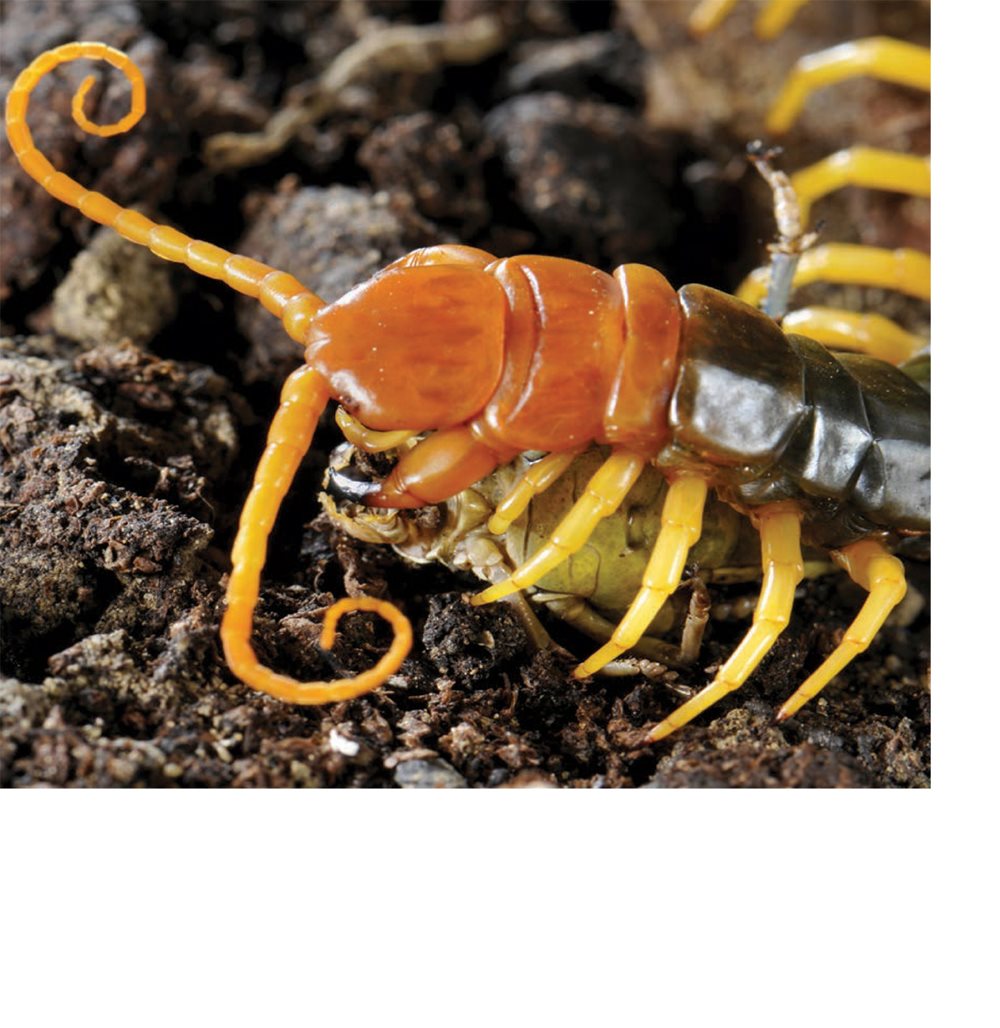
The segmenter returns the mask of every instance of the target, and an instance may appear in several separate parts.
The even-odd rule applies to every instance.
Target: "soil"
[[[264,663],[298,677],[332,677],[370,667],[389,638],[374,615],[352,615],[329,655],[317,646],[322,609],[336,596],[371,594],[392,598],[413,620],[416,644],[400,672],[374,694],[325,708],[291,707],[249,690],[227,671],[217,639],[229,546],[283,378],[301,358],[274,318],[220,285],[158,260],[57,203],[27,178],[5,146],[0,161],[4,240],[0,270],[3,330],[0,363],[0,786],[731,787],[916,787],[930,784],[929,571],[926,561],[906,559],[912,589],[906,622],[885,627],[869,650],[794,719],[776,725],[773,712],[838,641],[861,596],[841,575],[805,583],[788,630],[747,685],[667,741],[644,748],[641,735],[679,703],[678,690],[701,687],[745,631],[746,621],[713,619],[697,666],[665,675],[576,682],[561,651],[536,651],[507,605],[473,608],[465,600],[478,583],[439,566],[411,567],[389,550],[352,541],[321,516],[316,496],[328,453],[342,438],[330,418],[321,428],[273,533],[254,639]],[[577,258],[608,269],[625,260],[652,264],[678,284],[697,280],[729,291],[759,262],[772,229],[769,194],[742,156],[786,72],[800,55],[868,34],[929,42],[929,6],[916,2],[807,4],[781,39],[763,44],[750,35],[753,6],[743,4],[716,33],[697,43],[683,29],[691,3],[429,2],[258,3],[247,0],[52,0],[2,4],[2,90],[42,49],[75,39],[98,39],[127,50],[145,72],[150,112],[130,134],[105,140],[82,136],[69,119],[76,67],[51,75],[33,94],[31,124],[41,150],[79,181],[195,235],[289,271],[332,300],[411,248],[456,240],[502,255],[532,251]],[[857,141],[922,154],[929,150],[929,101],[923,93],[863,79],[817,93],[785,143],[789,170]],[[826,239],[929,249],[928,202],[849,188],[817,205]],[[812,292],[892,316],[926,333],[927,305],[874,290]],[[115,121],[128,104],[124,82],[100,70],[92,118]],[[297,130],[279,145],[258,143],[279,109],[299,110]],[[552,620],[545,622],[565,651],[584,656],[589,642]],[[361,38],[374,49],[351,70],[333,62]],[[718,591],[720,602],[745,598],[747,586]],[[240,135],[236,148],[211,143],[224,132]]]

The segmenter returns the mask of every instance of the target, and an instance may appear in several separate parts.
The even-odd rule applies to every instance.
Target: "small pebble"
[[[443,760],[412,760],[399,764],[395,770],[394,777],[396,784],[403,788],[465,788],[467,783],[455,768]]]
[[[339,734],[334,728],[329,732],[329,740],[331,748],[334,752],[349,757],[353,757],[358,754],[360,747],[359,743]]]

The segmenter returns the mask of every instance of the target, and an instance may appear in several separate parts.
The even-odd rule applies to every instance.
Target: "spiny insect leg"
[[[762,554],[763,586],[755,611],[753,625],[711,684],[703,689],[653,729],[646,738],[649,743],[660,740],[687,723],[728,693],[740,687],[768,652],[789,621],[794,599],[795,588],[804,575],[800,541],[800,513],[792,504],[780,503],[762,507],[758,512]]]
[[[544,491],[560,477],[582,450],[572,450],[555,453],[550,453],[527,469],[518,482],[500,501],[488,523],[488,530],[495,535],[503,534],[524,511],[534,497]]]
[[[230,670],[247,684],[289,703],[318,704],[349,699],[378,687],[399,668],[411,646],[412,634],[408,619],[389,602],[368,598],[342,599],[328,609],[320,645],[331,646],[336,623],[347,610],[365,610],[377,612],[394,626],[393,644],[377,665],[350,679],[326,682],[300,682],[265,668],[258,661],[251,644],[253,613],[259,597],[260,582],[269,536],[298,466],[309,448],[318,420],[330,396],[321,375],[308,368],[300,368],[289,377],[282,391],[281,402],[270,429],[267,444],[256,471],[253,485],[242,512],[232,555],[232,569],[226,595],[226,608],[220,633]]]
[[[665,601],[678,587],[690,548],[701,535],[702,517],[708,484],[703,477],[685,474],[674,479],[670,486],[664,503],[659,534],[644,573],[642,586],[608,642],[574,670],[574,677],[581,678],[593,674],[636,644],[656,616]]]
[[[924,90],[930,90],[930,53],[927,48],[885,37],[872,37],[842,44],[801,58],[788,77],[766,120],[767,131],[782,134],[790,129],[809,96],[817,89],[854,77],[872,76],[881,80]]]
[[[588,482],[585,494],[577,501],[555,529],[550,538],[532,557],[516,569],[508,579],[489,588],[472,599],[474,606],[495,601],[535,583],[585,544],[599,521],[615,512],[640,474],[647,460],[642,456],[622,449],[614,451]]]
[[[781,707],[776,719],[781,721],[793,715],[807,702],[814,697],[857,655],[867,648],[893,609],[903,598],[906,592],[905,571],[900,561],[889,553],[881,543],[871,540],[865,540],[846,547],[835,556],[855,581],[870,593],[857,617],[848,629],[842,641],[822,664]]]

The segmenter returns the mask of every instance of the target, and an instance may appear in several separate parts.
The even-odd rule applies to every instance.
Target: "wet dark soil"
[[[775,724],[774,710],[837,643],[861,596],[837,576],[805,583],[790,626],[749,684],[666,742],[643,748],[642,733],[680,703],[676,687],[703,685],[745,631],[745,621],[713,620],[698,665],[658,679],[638,676],[578,683],[561,653],[536,651],[507,607],[472,608],[465,600],[477,583],[438,566],[411,567],[390,551],[350,540],[320,516],[316,497],[328,452],[341,438],[331,420],[321,428],[273,535],[254,639],[264,663],[299,677],[332,677],[370,667],[389,638],[374,615],[352,615],[329,655],[317,646],[322,609],[336,596],[371,594],[392,598],[414,621],[416,644],[400,673],[373,695],[324,708],[294,708],[248,690],[227,671],[217,639],[229,545],[283,378],[301,357],[278,323],[250,301],[140,251],[60,205],[27,179],[5,145],[0,159],[2,343],[0,354],[0,786],[129,786],[910,787],[930,784],[928,569],[920,560],[907,562],[914,598],[908,624],[887,627],[863,656],[790,722]],[[98,39],[127,50],[146,74],[150,113],[128,136],[83,139],[69,118],[77,68],[50,75],[33,96],[31,122],[38,144],[61,171],[199,237],[269,262],[332,300],[410,248],[456,240],[498,253],[543,252],[610,267],[627,260],[652,264],[673,280],[732,288],[758,263],[772,230],[768,194],[742,156],[785,72],[800,55],[860,36],[882,34],[927,43],[930,17],[924,3],[811,3],[776,42],[753,39],[749,6],[697,44],[683,30],[690,3],[469,3],[300,3],[49,0],[2,4],[2,92],[40,50],[75,39]],[[812,100],[785,144],[788,169],[857,142],[926,154],[930,111],[924,94],[867,80],[839,85]],[[817,206],[827,239],[928,249],[927,203],[848,189]],[[868,289],[840,298],[926,328],[926,307]],[[93,119],[113,122],[128,105],[123,82],[99,73]],[[281,109],[313,111],[276,145],[271,116]],[[546,622],[562,646],[582,656],[589,644],[564,626]],[[352,69],[334,62],[358,39],[372,47]],[[716,594],[723,601],[752,592],[745,586]]]

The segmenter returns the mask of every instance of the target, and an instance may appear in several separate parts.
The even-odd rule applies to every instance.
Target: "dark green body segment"
[[[869,357],[852,354],[836,355],[808,338],[785,335],[771,319],[730,296],[702,286],[684,286],[679,294],[684,315],[678,376],[668,416],[675,449],[714,465],[723,490],[737,504],[751,507],[784,499],[801,500],[810,541],[829,546],[842,545],[881,529],[926,532],[930,529],[930,399],[928,393],[898,368]]]

